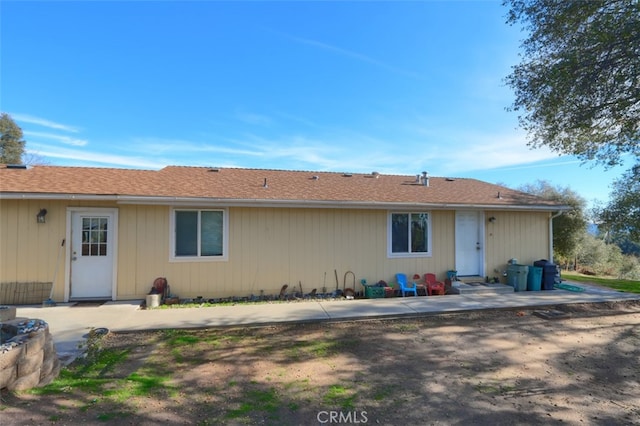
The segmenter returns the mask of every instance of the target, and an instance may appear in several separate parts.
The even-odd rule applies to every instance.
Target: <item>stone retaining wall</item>
[[[0,389],[17,390],[24,390],[47,385],[57,377],[61,367],[47,323],[37,319],[14,318],[8,320],[4,319],[0,325],[3,337],[0,343]]]

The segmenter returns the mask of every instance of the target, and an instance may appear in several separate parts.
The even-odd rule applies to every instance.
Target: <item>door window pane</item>
[[[82,248],[81,252],[82,256],[106,256],[107,254],[108,217],[82,217]]]

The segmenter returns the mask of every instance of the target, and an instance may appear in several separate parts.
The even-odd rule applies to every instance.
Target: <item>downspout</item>
[[[553,219],[563,214],[563,210],[561,210],[557,212],[557,213],[550,217],[549,222],[549,260],[552,264],[553,262]]]

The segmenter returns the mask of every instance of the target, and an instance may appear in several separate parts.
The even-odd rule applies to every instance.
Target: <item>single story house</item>
[[[501,277],[510,258],[525,264],[552,257],[552,218],[567,207],[528,194],[474,179],[431,177],[424,172],[409,176],[351,173],[169,166],[160,170],[135,170],[109,168],[0,165],[0,284],[13,286],[11,292],[27,291],[29,283],[54,283],[50,294],[55,301],[103,299],[128,300],[144,298],[156,277],[167,277],[172,292],[185,299],[278,294],[284,283],[308,291],[330,291],[345,284],[352,288],[354,277],[373,283],[380,280],[393,281],[397,271],[411,275],[433,272],[442,280],[450,269],[462,276]]]

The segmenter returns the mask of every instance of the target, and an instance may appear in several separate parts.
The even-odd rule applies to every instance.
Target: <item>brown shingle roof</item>
[[[428,186],[417,183],[415,176],[361,174],[230,168],[213,169],[198,167],[167,167],[158,171],[103,168],[37,166],[26,169],[12,169],[0,166],[0,193],[3,198],[20,195],[25,197],[90,196],[101,195],[107,199],[116,197],[133,200],[154,197],[162,199],[211,199],[228,202],[253,202],[396,205],[400,204],[413,205],[417,204],[437,206],[484,206],[551,209],[561,207],[554,203],[537,197],[507,188],[473,179],[430,177]]]

